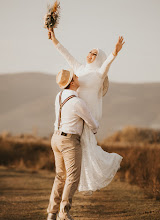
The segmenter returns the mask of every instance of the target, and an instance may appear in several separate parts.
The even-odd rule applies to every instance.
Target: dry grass
[[[150,144],[159,143],[160,145],[160,130],[156,129],[158,130],[147,128],[143,128],[131,126],[126,126],[128,127],[123,127],[125,128],[121,130],[116,132],[112,135],[104,140],[103,143],[112,142],[129,143],[133,143]]]
[[[160,131],[151,129],[130,127],[126,127],[121,131],[117,132],[110,137],[106,139],[100,144],[105,151],[110,152],[115,152],[123,156],[123,158],[120,171],[123,178],[132,184],[136,184],[144,188],[149,197],[155,197],[156,199],[160,199]]]
[[[45,138],[39,138],[29,134],[27,135],[22,134],[18,136],[4,135],[4,134],[0,136],[0,165],[19,168],[24,169],[30,169],[34,170],[41,169],[46,169],[53,170],[54,168],[54,157],[50,144],[50,140],[49,140]]]
[[[151,130],[149,129],[143,130],[138,129],[129,127],[124,129],[120,132],[107,139],[103,143],[99,143],[105,151],[110,152],[114,152],[120,154],[123,158],[121,165],[121,169],[119,170],[121,177],[128,181],[129,183],[138,185],[145,189],[149,197],[153,197],[160,200],[160,144],[158,139],[159,135],[158,131]],[[54,156],[51,147],[50,142],[50,138],[43,138],[37,137],[33,135],[26,135],[22,134],[18,136],[13,136],[9,133],[5,133],[0,136],[0,165],[17,168],[24,169],[38,170],[39,169],[54,170]],[[149,136],[149,131],[152,133]]]
[[[137,146],[139,145],[132,147],[130,146],[122,147],[115,144],[109,145],[110,144],[106,145],[102,145],[102,147],[105,151],[110,152],[114,152],[119,154],[124,157],[123,158],[120,171],[122,177],[130,183],[132,184],[136,184],[144,188],[149,197],[155,197],[156,199],[160,199],[160,145],[154,146]]]

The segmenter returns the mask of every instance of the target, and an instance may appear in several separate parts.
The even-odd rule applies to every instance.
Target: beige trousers
[[[51,139],[51,145],[54,153],[55,159],[56,174],[51,193],[49,203],[47,210],[48,213],[55,213],[59,210],[59,216],[64,219],[67,213],[71,209],[72,201],[73,196],[78,187],[78,184],[80,179],[81,163],[82,151],[80,143],[80,136],[78,135],[71,135],[71,137],[59,135],[59,134],[54,133]]]

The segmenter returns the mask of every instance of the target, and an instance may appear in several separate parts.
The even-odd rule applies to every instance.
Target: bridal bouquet
[[[46,15],[44,17],[44,28],[49,29],[51,29],[56,28],[59,23],[60,13],[60,3],[56,0],[54,4],[52,5],[54,6],[50,6],[49,4],[48,9],[48,11]],[[52,36],[48,37],[51,38],[51,37]]]

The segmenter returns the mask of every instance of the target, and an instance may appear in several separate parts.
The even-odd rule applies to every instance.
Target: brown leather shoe
[[[58,213],[56,220],[74,220],[70,215],[68,212],[64,218],[60,218]]]
[[[56,217],[57,213],[48,213],[47,220],[56,220]]]

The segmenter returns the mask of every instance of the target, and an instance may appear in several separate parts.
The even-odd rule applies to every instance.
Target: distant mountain
[[[19,73],[15,74],[6,74],[0,75],[0,132],[5,130],[9,131],[13,134],[22,133],[31,133],[32,131],[37,129],[39,136],[47,136],[54,131],[54,122],[55,118],[54,113],[54,105],[55,97],[59,90],[59,89],[55,81],[55,75],[49,75],[41,73]],[[121,129],[125,126],[130,125],[141,127],[156,128],[160,128],[160,83],[147,83],[139,84],[117,83],[110,82],[108,93],[106,95],[103,99],[103,116],[97,138],[100,140],[107,137],[116,131]]]

